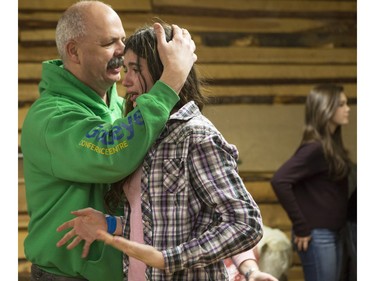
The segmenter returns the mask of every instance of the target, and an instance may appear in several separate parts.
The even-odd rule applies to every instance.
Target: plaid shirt
[[[203,116],[194,102],[190,102],[171,116],[162,134],[147,154],[143,163],[141,187],[143,229],[145,243],[153,246],[163,253],[166,269],[162,270],[148,267],[146,273],[146,280],[230,280],[223,261],[226,258],[254,247],[262,237],[262,222],[259,208],[245,187],[237,171],[238,152],[235,146],[228,144],[221,134],[208,119]],[[129,206],[125,205],[125,228],[124,236],[129,238]],[[124,274],[127,281],[128,258],[124,254]]]

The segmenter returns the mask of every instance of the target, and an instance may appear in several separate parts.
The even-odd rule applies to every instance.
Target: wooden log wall
[[[239,169],[248,189],[261,208],[264,222],[268,226],[280,228],[290,237],[290,221],[275,197],[269,182],[274,172],[295,150],[300,140],[303,122],[304,101],[309,89],[317,83],[330,82],[343,84],[351,109],[351,122],[344,130],[344,141],[351,153],[352,159],[356,162],[356,146],[357,122],[356,118],[357,84],[356,80],[357,50],[357,2],[352,0],[235,0],[231,1],[225,0],[107,0],[109,4],[119,13],[128,36],[137,28],[157,17],[169,23],[174,23],[189,30],[197,46],[199,74],[209,82],[205,91],[211,100],[204,111],[229,141],[238,147],[240,154]],[[50,1],[46,0],[18,0],[19,16],[18,36],[19,84],[18,92],[19,116],[18,130],[20,135],[25,114],[38,96],[38,87],[41,71],[41,61],[58,57],[54,40],[56,23],[62,12],[75,1],[69,0]],[[19,147],[18,219],[19,235],[19,279],[28,278],[30,267],[23,254],[23,241],[27,233],[28,220],[22,162],[22,152]],[[288,274],[289,281],[304,280],[298,257],[294,254],[294,263]],[[125,93],[120,83],[118,89],[121,96]]]

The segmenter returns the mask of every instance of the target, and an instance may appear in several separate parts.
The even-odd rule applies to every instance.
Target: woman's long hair
[[[350,168],[350,160],[348,155],[348,151],[344,147],[342,139],[341,126],[337,126],[336,130],[332,133],[330,130],[329,124],[337,109],[340,105],[340,99],[341,95],[344,91],[344,89],[341,85],[329,84],[322,84],[314,87],[311,91],[306,100],[305,113],[305,123],[302,140],[302,144],[314,141],[319,141],[322,145],[325,157],[328,163],[330,176],[335,180],[342,179],[348,175]]]
[[[140,58],[146,59],[148,69],[154,82],[160,79],[163,71],[163,65],[161,62],[157,48],[157,39],[153,27],[149,26],[144,27],[139,29],[125,41],[125,54],[128,50],[132,50],[137,56],[137,61],[138,65]],[[193,66],[179,94],[180,99],[174,108],[174,110],[178,110],[190,101],[194,101],[201,111],[208,99],[202,94],[203,80],[198,78],[195,67]],[[107,210],[112,213],[116,210],[125,198],[123,191],[123,184],[132,176],[129,176],[118,182],[113,184],[105,196],[105,202]],[[133,110],[133,104],[130,99],[130,96],[126,95],[125,100],[125,115],[126,115]],[[172,40],[173,35],[171,26],[164,23],[162,24],[166,34],[166,40],[168,41]],[[141,84],[146,85],[144,76],[140,72],[140,79],[143,80]],[[144,89],[145,92],[149,89]]]

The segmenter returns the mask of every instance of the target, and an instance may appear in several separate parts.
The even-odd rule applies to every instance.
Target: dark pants
[[[37,266],[33,264],[32,263],[31,270],[31,281],[89,281],[86,279],[72,277],[68,277],[57,275],[44,271]]]
[[[339,281],[357,281],[357,223],[348,221],[346,227],[345,253],[344,257],[345,267],[343,268],[342,277]]]

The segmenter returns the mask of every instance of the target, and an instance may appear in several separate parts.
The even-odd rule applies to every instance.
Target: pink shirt
[[[245,281],[245,277],[239,272],[238,267],[242,262],[248,259],[256,260],[253,249],[244,252],[236,255],[230,258],[224,259],[224,263],[227,269],[229,277],[229,281]]]
[[[236,255],[232,257],[233,262],[236,266],[237,267],[244,261],[248,259],[257,260],[255,256],[254,251],[255,250],[251,249],[247,251]]]
[[[130,217],[130,240],[133,241],[144,244],[143,227],[141,205],[141,183],[142,167],[139,167],[133,174],[130,179],[126,181],[123,187],[125,195],[130,205],[131,212]],[[129,262],[128,281],[145,281],[145,275],[146,265],[142,262],[134,258],[129,257]]]

